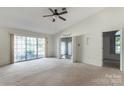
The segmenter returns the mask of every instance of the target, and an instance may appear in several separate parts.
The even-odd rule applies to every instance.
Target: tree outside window
[[[119,31],[115,33],[115,54],[120,54],[120,31]]]

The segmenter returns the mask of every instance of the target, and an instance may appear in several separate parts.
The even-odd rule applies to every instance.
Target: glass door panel
[[[22,36],[14,36],[14,62],[22,61],[26,60],[26,56],[25,58],[26,52],[26,47],[25,42],[26,44],[25,40],[26,38]]]
[[[27,54],[27,60],[34,59],[37,57],[37,42],[36,38],[27,37],[27,52],[26,50]]]
[[[45,57],[45,39],[42,38],[38,38],[38,58]]]
[[[18,62],[23,61],[35,59],[43,57],[45,57],[45,39],[43,38],[37,38],[31,37],[17,36],[15,34],[14,39],[14,62]]]

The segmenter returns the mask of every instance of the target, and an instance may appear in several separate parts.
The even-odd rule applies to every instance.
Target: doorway
[[[113,68],[120,69],[120,60],[121,46],[121,42],[120,31],[116,30],[117,31],[103,32],[103,66],[105,67],[109,67]]]
[[[72,57],[72,37],[64,37],[66,38],[61,38],[60,41],[60,59],[71,59]]]

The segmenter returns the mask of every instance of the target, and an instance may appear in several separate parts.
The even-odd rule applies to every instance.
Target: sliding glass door
[[[38,58],[43,57],[45,54],[45,39],[43,38],[38,38],[38,46],[37,44],[38,48]],[[41,46],[42,46],[42,47],[41,48]]]
[[[36,59],[37,57],[37,39],[35,38],[27,37],[27,43],[26,47],[27,45],[26,50],[26,55],[27,53],[26,57],[27,55],[27,60]]]
[[[14,36],[14,62],[18,62],[23,61],[35,59],[45,57],[45,39],[43,38],[27,37],[21,36]]]
[[[26,52],[26,38],[22,36],[14,36],[14,62],[22,61],[26,60],[26,56],[25,58]]]

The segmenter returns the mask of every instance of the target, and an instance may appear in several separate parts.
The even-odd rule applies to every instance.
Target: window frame
[[[14,52],[14,61],[13,59],[14,63],[15,63],[27,61],[38,59],[43,58],[47,55],[45,55],[46,53],[46,43],[45,45],[46,41],[45,43],[46,39],[45,38],[33,37],[26,36],[14,35],[14,48],[13,46],[14,50],[13,48]],[[15,61],[15,36],[18,37],[25,37],[25,60],[23,60]],[[36,38],[36,43],[35,41],[36,45],[36,57],[35,58],[27,59],[27,38]],[[43,48],[44,54],[44,55],[40,57],[37,55],[39,54],[38,47],[39,49],[38,42],[39,44],[38,39],[44,40],[43,45],[44,43],[44,48],[43,46],[44,50]],[[18,42],[17,40],[16,42]],[[17,44],[16,43],[16,45],[17,45]],[[42,48],[42,47],[41,46],[41,48]]]

